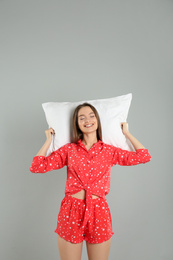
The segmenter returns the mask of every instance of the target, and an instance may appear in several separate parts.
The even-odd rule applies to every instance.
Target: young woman
[[[67,178],[65,190],[65,196],[62,200],[57,222],[57,227],[55,231],[57,233],[58,245],[61,260],[80,260],[82,254],[83,240],[85,240],[89,260],[108,260],[111,242],[111,238],[114,233],[112,230],[112,222],[111,215],[107,201],[105,196],[109,193],[110,187],[110,173],[111,167],[117,164],[129,166],[150,162],[151,156],[148,151],[128,130],[128,122],[122,122],[121,127],[123,134],[130,140],[136,151],[129,151],[106,144],[102,140],[102,135],[100,119],[97,110],[91,104],[85,103],[76,107],[73,116],[73,142],[66,144],[46,157],[46,153],[51,143],[52,137],[56,132],[51,128],[45,131],[47,139],[45,143],[37,154],[33,159],[30,169],[31,172],[38,173],[44,173],[48,171],[55,170],[67,166]]]

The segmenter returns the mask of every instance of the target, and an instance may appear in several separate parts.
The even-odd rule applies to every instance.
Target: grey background
[[[1,75],[0,79],[1,97],[1,179],[0,198],[1,202],[0,235],[0,259],[6,260],[55,259],[60,259],[58,250],[57,237],[54,231],[61,202],[64,196],[66,177],[66,167],[60,170],[41,174],[34,174],[28,171],[33,158],[44,143],[46,139],[44,131],[48,129],[41,103],[55,101],[75,101],[114,97],[132,92],[133,96],[128,118],[129,130],[150,152],[152,159],[149,163],[130,167],[114,166],[111,172],[111,188],[107,198],[112,216],[114,234],[112,238],[109,260],[168,260],[173,259],[172,246],[173,242],[172,171],[172,88],[173,78],[172,74],[173,58],[173,1],[160,0],[142,1],[133,0],[95,1],[60,1],[50,0],[10,1],[0,1],[0,13]],[[83,244],[82,260],[87,259],[86,245]]]

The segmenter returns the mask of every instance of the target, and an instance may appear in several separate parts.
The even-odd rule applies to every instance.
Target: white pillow
[[[72,118],[74,110],[78,105],[87,102],[93,105],[97,110],[99,114],[101,123],[102,131],[102,141],[106,143],[106,144],[110,144],[128,151],[135,151],[130,141],[123,135],[120,123],[122,122],[126,122],[132,98],[132,93],[128,93],[130,94],[105,99],[89,100],[74,102],[51,102],[43,103],[42,106],[45,113],[46,119],[48,124],[48,128],[52,127],[55,131],[55,135],[53,136],[51,144],[47,152],[46,156],[50,155],[51,153],[67,143],[71,142],[72,126]]]

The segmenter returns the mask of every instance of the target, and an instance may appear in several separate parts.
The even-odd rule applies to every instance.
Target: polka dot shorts
[[[101,198],[101,197],[93,199],[93,206],[90,218],[87,223],[85,227],[82,224],[84,216],[86,205],[86,201],[82,199],[75,198],[68,194],[64,198],[61,203],[60,211],[59,212],[57,222],[57,228],[53,231],[56,233],[67,241],[74,243],[79,243],[84,240],[90,243],[101,243],[111,238],[114,233],[112,230],[112,222],[110,210],[107,202],[106,198]]]

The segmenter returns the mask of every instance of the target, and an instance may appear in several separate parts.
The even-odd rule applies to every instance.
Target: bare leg
[[[57,234],[57,237],[59,252],[61,260],[81,260],[82,251],[83,243],[83,242],[75,244],[76,243],[72,243],[62,238]]]
[[[88,256],[89,260],[98,260],[96,259],[103,260],[108,260],[110,249],[111,241],[111,237],[110,239],[101,243],[94,244],[88,243],[86,240],[86,244]]]

